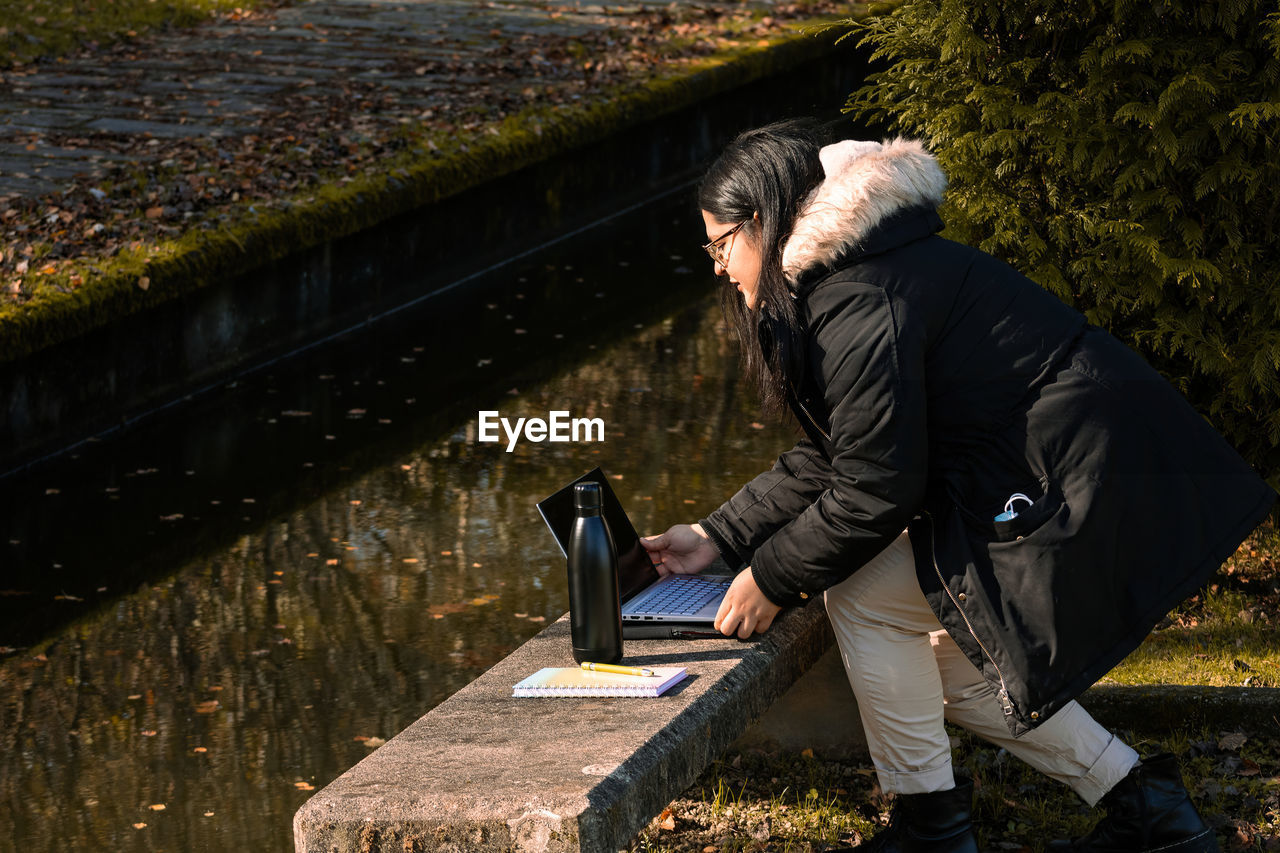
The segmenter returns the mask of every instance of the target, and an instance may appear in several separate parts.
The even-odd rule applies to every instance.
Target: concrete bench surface
[[[628,640],[624,647],[626,665],[686,666],[690,677],[660,698],[512,698],[513,685],[544,666],[573,666],[568,618],[561,618],[316,794],[294,816],[294,834],[297,853],[337,853],[375,851],[614,851],[622,848],[812,665],[834,641],[820,598],[803,607],[784,611],[767,633],[752,640]]]

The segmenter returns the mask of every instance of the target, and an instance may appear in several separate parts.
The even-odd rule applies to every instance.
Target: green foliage
[[[1154,4],[1135,0],[911,0],[890,16],[851,22],[854,36],[888,67],[851,96],[846,111],[869,117],[891,130],[923,138],[939,158],[951,181],[945,216],[951,234],[1006,260],[1133,346],[1181,388],[1250,461],[1274,481],[1280,474],[1280,227],[1280,13],[1264,0],[1158,0]]]

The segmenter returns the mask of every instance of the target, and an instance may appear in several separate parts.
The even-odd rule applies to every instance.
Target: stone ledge
[[[817,758],[833,760],[864,761],[869,758],[859,709],[845,672],[839,650],[834,643],[818,661],[752,725],[730,747],[730,751],[743,752],[749,751],[801,753],[810,749]]]
[[[752,641],[630,641],[627,663],[688,666],[692,677],[663,699],[513,700],[510,685],[544,665],[570,665],[567,620],[561,619],[314,796],[294,817],[295,844],[298,852],[435,850],[610,851],[619,849],[727,749],[812,749],[822,758],[852,759],[866,756],[857,713],[820,600],[801,610],[787,611],[765,637]],[[1280,688],[1250,688],[1105,684],[1092,687],[1079,700],[1105,727],[1152,733],[1198,724],[1224,730],[1280,719]]]
[[[1252,687],[1217,687],[1178,685],[1122,685],[1100,684],[1091,688],[1078,700],[1102,725],[1115,729],[1127,729],[1148,732],[1205,725],[1227,730],[1268,720],[1280,727],[1280,688]]]
[[[464,851],[613,851],[625,846],[646,823],[683,790],[834,642],[820,598],[803,608],[785,611],[767,634],[754,640],[627,641],[627,664],[687,666],[691,677],[659,699],[513,699],[511,685],[544,666],[572,666],[567,617],[559,620],[312,797],[294,816],[294,838],[298,853],[441,850]]]
[[[1225,731],[1257,726],[1261,722],[1280,726],[1280,688],[1179,685],[1133,685],[1097,684],[1080,696],[1078,701],[1105,727],[1149,736],[1197,725]],[[820,758],[838,760],[867,760],[866,743],[857,706],[840,661],[838,649],[833,645],[763,716],[732,744],[730,749],[798,752],[809,748]]]

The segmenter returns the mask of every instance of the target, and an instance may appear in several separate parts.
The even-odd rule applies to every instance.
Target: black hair
[[[698,205],[724,224],[748,221],[742,232],[760,249],[761,265],[755,308],[750,310],[727,276],[723,277],[721,295],[726,320],[740,341],[744,370],[759,392],[764,409],[773,415],[785,413],[787,393],[783,362],[786,337],[794,343],[800,331],[795,305],[781,267],[783,249],[803,201],[825,176],[818,156],[822,140],[819,125],[811,120],[789,120],[743,132],[728,145],[704,176],[698,189]]]

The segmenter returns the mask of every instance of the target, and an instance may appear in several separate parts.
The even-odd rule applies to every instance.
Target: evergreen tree
[[[896,131],[925,139],[952,180],[945,216],[950,235],[1003,258],[1139,350],[1177,385],[1273,484],[1280,473],[1280,174],[1280,20],[1274,2],[1181,0],[909,0],[892,14],[850,23],[856,36],[883,64],[845,108]]]

